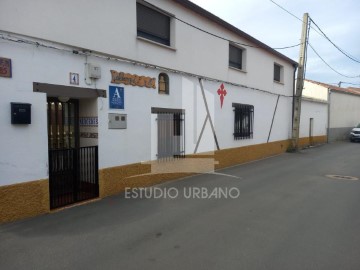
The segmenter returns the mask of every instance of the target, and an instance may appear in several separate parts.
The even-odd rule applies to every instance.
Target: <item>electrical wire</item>
[[[314,21],[311,17],[310,19],[313,23],[319,30],[326,39],[337,49],[343,54],[350,59],[358,63],[360,63],[360,60],[357,59],[353,57],[338,46],[328,37]]]
[[[246,44],[239,42],[234,41],[220,36],[212,33],[210,32],[193,25],[183,20],[176,17],[173,17],[177,20],[187,25],[200,31],[215,37],[229,42],[235,44],[247,47],[258,48],[263,48],[263,47]],[[297,47],[301,45],[301,43],[297,44],[283,47],[276,47],[278,48],[268,47],[275,50],[287,49]]]
[[[277,6],[281,9],[285,11],[287,13],[301,22],[302,22],[304,21],[292,13],[288,10],[284,8],[284,7],[272,0],[268,0]],[[324,34],[321,34],[318,30],[311,26],[312,29],[321,36],[325,37],[322,35]]]
[[[309,15],[311,22],[317,27],[315,28],[311,26],[311,30],[312,29],[321,36],[328,40],[331,44],[343,54],[350,59],[358,63],[360,63],[360,60],[357,59],[346,52],[333,42],[322,30]],[[302,20],[298,17],[283,7],[279,4],[272,0],[268,0],[286,12],[293,17],[302,22]]]
[[[288,13],[290,15],[295,18],[301,22],[304,21],[298,17],[283,7],[279,4],[272,0],[268,0],[277,6],[281,9]]]
[[[5,35],[0,33],[0,39],[10,42],[20,43],[28,45],[32,45],[37,47],[41,47],[69,53],[76,55],[87,56],[93,56],[93,57],[105,60],[126,63],[144,67],[147,68],[151,68],[164,71],[191,77],[198,78],[213,82],[221,83],[256,91],[272,95],[286,97],[291,99],[294,95],[289,95],[279,94],[266,90],[262,89],[241,84],[234,83],[218,79],[211,78],[204,76],[187,72],[162,67],[151,64],[147,64],[142,62],[131,60],[126,59],[118,57],[110,56],[99,53],[94,53],[90,51],[86,50],[79,50],[79,48],[74,48],[70,49],[60,48],[53,45],[49,45],[28,39],[22,38],[16,38],[9,35]]]
[[[341,81],[338,83],[345,84],[356,86],[360,86],[360,83],[356,83],[346,82]]]
[[[360,76],[360,75],[356,76],[350,76],[343,74],[336,70],[327,63],[319,54],[313,47],[309,42],[308,44],[313,51],[323,62],[325,64],[332,70],[336,73],[344,77],[349,78],[359,78]]]
[[[183,20],[175,16],[170,16],[173,18],[193,28],[210,35],[217,38],[227,41],[231,43],[247,47],[255,48],[264,49],[264,47],[246,44],[244,43],[234,41],[221,36],[215,34],[201,28]],[[281,47],[273,48],[275,47],[270,47],[264,44],[264,46],[274,50],[279,50],[292,48],[297,47],[301,45],[301,43],[298,44]],[[158,9],[158,7],[157,7],[151,3],[144,1],[146,4],[154,8],[154,9]]]

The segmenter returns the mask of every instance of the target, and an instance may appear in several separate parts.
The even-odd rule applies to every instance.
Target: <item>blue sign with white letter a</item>
[[[109,105],[110,109],[124,109],[124,88],[122,87],[113,86],[109,86]]]

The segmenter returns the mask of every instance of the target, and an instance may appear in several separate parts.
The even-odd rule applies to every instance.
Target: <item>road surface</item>
[[[159,188],[205,188],[209,190],[231,188],[237,188],[241,192],[239,198],[205,199],[186,199],[183,195],[174,199],[126,199],[123,194],[85,205],[15,223],[0,225],[0,269],[200,269],[272,269],[276,270],[331,269],[360,269],[360,181],[331,179],[325,176],[331,174],[360,177],[360,144],[342,142],[306,150],[296,154],[287,154],[222,170],[215,174],[205,174],[163,184]]]

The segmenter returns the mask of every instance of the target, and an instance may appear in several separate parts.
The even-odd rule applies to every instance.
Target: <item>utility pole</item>
[[[309,17],[307,12],[303,16],[303,22],[301,40],[301,45],[299,57],[299,63],[297,77],[296,86],[296,90],[294,98],[294,107],[293,120],[292,137],[292,141],[291,150],[297,152],[298,148],[300,125],[301,108],[302,92],[304,83],[306,58],[307,47],[308,33],[308,23]]]
[[[341,80],[338,84],[338,87],[341,87],[342,82]]]

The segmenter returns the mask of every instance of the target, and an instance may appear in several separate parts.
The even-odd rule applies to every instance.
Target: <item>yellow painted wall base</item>
[[[163,162],[155,161],[142,164],[140,163],[102,169],[99,172],[99,180],[100,198],[117,194],[125,190],[125,188],[144,187],[196,174],[197,173],[206,172],[264,158],[283,153],[287,150],[290,144],[290,140],[279,141],[236,148],[226,149],[209,153],[203,153],[195,155],[189,155],[184,159]],[[0,223],[12,221],[30,217],[50,212],[49,181],[46,179],[0,187]],[[327,136],[319,136],[313,137],[312,144],[326,143]],[[299,141],[300,147],[304,147],[310,144],[309,138],[301,138]]]
[[[309,137],[300,138],[299,141],[299,148],[302,148],[307,147],[312,145],[316,145],[323,144],[327,142],[327,136],[315,136],[311,138]]]
[[[47,179],[44,180],[41,180],[28,182],[5,186],[0,186],[0,223],[13,221],[38,215],[50,212],[49,201],[49,183]]]
[[[220,150],[212,153],[204,153],[196,155],[189,155],[186,159],[191,159],[191,167],[181,160],[177,161],[156,162],[158,161],[141,164],[140,163],[103,169],[99,172],[100,196],[104,197],[119,193],[125,190],[125,188],[144,187],[187,176],[206,171],[209,171],[209,162],[212,162],[213,166],[212,169],[218,169],[275,155],[283,153],[287,150],[289,144],[289,140],[280,141],[243,147]],[[184,166],[181,167],[174,164],[179,162]],[[159,171],[160,165],[165,169]]]

